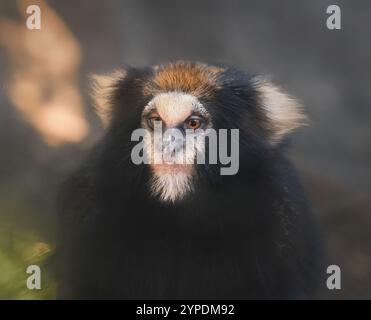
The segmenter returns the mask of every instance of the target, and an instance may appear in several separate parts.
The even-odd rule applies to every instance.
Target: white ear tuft
[[[104,126],[106,127],[110,122],[112,114],[112,106],[111,99],[114,91],[118,82],[119,81],[125,78],[126,74],[125,70],[118,70],[109,74],[101,75],[91,75],[90,78],[92,83],[92,87],[91,96],[93,100],[95,110],[97,114],[101,119]]]
[[[295,99],[273,84],[268,80],[258,77],[255,83],[256,89],[260,95],[261,102],[264,108],[265,113],[268,118],[271,144],[275,145],[282,141],[287,135],[300,126],[307,124],[307,117],[304,112],[301,104]]]

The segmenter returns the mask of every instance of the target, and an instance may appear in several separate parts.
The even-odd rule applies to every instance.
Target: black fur
[[[321,274],[320,255],[321,250],[316,229],[308,210],[307,204],[295,172],[285,157],[283,144],[273,147],[268,142],[265,120],[251,77],[230,68],[219,77],[222,88],[212,97],[201,101],[209,108],[215,128],[240,128],[240,170],[236,176],[219,176],[219,165],[203,165],[197,167],[199,178],[194,192],[179,203],[167,204],[149,196],[147,181],[150,175],[146,165],[136,166],[130,162],[130,136],[133,130],[139,127],[141,110],[149,100],[142,95],[141,83],[152,76],[150,70],[129,69],[126,77],[118,82],[111,102],[115,106],[113,120],[104,137],[96,146],[83,165],[64,186],[62,196],[61,223],[61,241],[59,250],[60,272],[60,298],[188,299],[301,298],[313,298]]]

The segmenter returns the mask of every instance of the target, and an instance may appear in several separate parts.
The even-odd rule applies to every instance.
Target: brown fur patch
[[[197,97],[211,97],[218,87],[217,82],[217,77],[224,69],[199,63],[186,62],[180,61],[174,63],[170,63],[162,66],[154,67],[155,75],[153,81],[145,86],[145,94],[150,94],[155,95],[162,92],[173,91],[178,91],[191,94]]]

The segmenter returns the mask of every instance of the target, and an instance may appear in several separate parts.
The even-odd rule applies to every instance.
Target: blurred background
[[[56,236],[56,220],[55,199],[59,184],[78,164],[88,149],[102,132],[102,128],[90,105],[88,75],[92,73],[105,73],[125,64],[140,66],[180,59],[228,63],[247,71],[267,75],[302,102],[313,123],[296,134],[290,154],[302,178],[327,244],[331,264],[340,265],[342,272],[342,290],[324,292],[320,297],[338,299],[371,299],[371,27],[371,1],[300,1],[291,0],[221,1],[110,0],[44,1],[25,1],[1,0],[0,5],[0,299],[54,299],[57,285],[51,262]],[[42,290],[29,291],[26,287],[26,266],[37,263],[42,269]],[[342,30],[326,29],[326,8],[333,3],[339,5],[342,11]],[[27,30],[26,25],[26,7],[37,3],[41,9],[41,30]]]

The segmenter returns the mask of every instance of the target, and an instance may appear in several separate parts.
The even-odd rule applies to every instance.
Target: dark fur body
[[[130,134],[140,123],[140,112],[148,100],[141,92],[139,83],[152,76],[150,70],[128,69],[128,75],[117,84],[111,104],[126,106],[114,111],[113,120],[106,133],[79,170],[65,185],[62,197],[60,259],[60,298],[182,299],[309,298],[315,294],[322,271],[320,262],[321,250],[318,236],[297,176],[284,154],[284,142],[273,148],[269,145],[264,126],[264,117],[257,108],[258,100],[250,76],[230,69],[219,78],[222,89],[202,103],[216,106],[211,110],[215,128],[240,128],[240,170],[236,176],[219,176],[219,165],[203,165],[197,167],[198,175],[195,191],[182,201],[174,204],[163,203],[149,195],[148,188],[149,169],[146,165],[136,166],[130,162]]]

